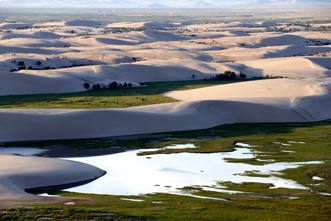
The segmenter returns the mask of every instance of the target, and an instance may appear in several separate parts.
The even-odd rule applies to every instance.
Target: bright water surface
[[[187,186],[210,186],[205,188],[211,191],[210,187],[215,187],[218,181],[228,181],[237,183],[248,182],[273,183],[275,188],[283,187],[285,188],[308,189],[291,180],[282,179],[274,176],[266,177],[252,177],[240,175],[246,171],[252,171],[264,174],[279,174],[279,171],[289,168],[295,168],[306,163],[272,163],[265,165],[252,165],[241,163],[230,163],[225,161],[224,158],[235,158],[239,159],[254,158],[254,151],[247,148],[237,148],[234,152],[219,153],[199,154],[193,153],[161,154],[145,156],[137,156],[137,153],[145,151],[151,151],[151,149],[145,150],[137,150],[102,156],[78,158],[67,158],[67,159],[81,162],[93,165],[107,171],[106,175],[91,183],[81,186],[69,189],[67,191],[86,193],[120,195],[134,195],[158,192],[171,193],[181,193],[175,188],[181,188]],[[316,161],[314,162],[307,162],[310,164],[323,163]],[[174,145],[167,148],[179,148]],[[187,147],[192,148],[192,144],[188,144]],[[180,148],[187,148],[184,144]],[[219,191],[225,191],[220,189],[212,189]]]

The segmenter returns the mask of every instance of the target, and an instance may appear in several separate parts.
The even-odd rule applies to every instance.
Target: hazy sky
[[[156,6],[158,6],[154,4],[159,4],[164,6],[173,7],[209,7],[218,6],[220,7],[233,4],[237,5],[250,4],[287,4],[308,3],[306,2],[314,3],[318,2],[331,3],[331,0],[170,0],[166,1],[152,0],[0,0],[0,7],[46,7],[100,7],[104,8],[119,7],[148,7],[153,4]]]

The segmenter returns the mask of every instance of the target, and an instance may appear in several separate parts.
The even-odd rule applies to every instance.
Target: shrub
[[[128,86],[127,82],[124,82],[123,87],[125,88],[129,87]]]
[[[113,89],[117,89],[118,87],[118,83],[115,81],[114,81],[109,84],[109,88]]]
[[[36,63],[39,67],[41,65],[41,61],[37,61]]]
[[[25,68],[25,65],[20,65],[18,69],[21,70],[25,70],[26,66]]]
[[[18,61],[18,65],[21,66],[25,66],[25,65],[24,61]]]
[[[93,85],[93,90],[99,90],[100,88],[100,84],[97,84]]]
[[[224,74],[219,74],[215,76],[215,79],[218,80],[231,80],[235,79],[236,75],[235,72],[229,71],[225,71]]]
[[[247,77],[246,74],[240,71],[240,75],[239,73],[240,77],[240,78],[245,79]]]
[[[49,68],[49,66],[44,66],[44,70],[48,70]]]
[[[33,70],[33,69],[32,65],[29,65],[28,68],[28,70]]]
[[[85,89],[89,89],[90,88],[90,84],[88,83],[84,83],[84,85],[83,85]]]
[[[128,87],[131,88],[133,86],[132,83],[128,83]]]

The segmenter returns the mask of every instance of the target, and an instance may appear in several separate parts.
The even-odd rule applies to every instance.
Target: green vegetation
[[[35,207],[37,208],[30,209],[26,208],[10,209],[0,211],[0,221],[17,220],[45,220],[49,219],[54,220],[140,220],[139,218],[129,217],[124,216],[108,212],[94,211],[87,210],[83,209],[59,208],[45,208]]]
[[[195,80],[193,81],[165,82],[149,83],[143,84],[146,86],[133,88],[94,90],[85,92],[58,94],[49,94],[27,95],[3,96],[0,97],[0,108],[31,108],[54,109],[60,108],[61,109],[91,109],[114,108],[122,108],[154,104],[176,102],[176,100],[162,95],[162,93],[173,90],[185,90],[230,83],[241,82],[240,80],[232,81],[207,81]],[[85,84],[81,86],[87,88],[91,86]]]
[[[90,211],[90,213],[115,213],[124,216],[140,217],[147,220],[299,220],[301,219],[306,220],[310,219],[315,220],[329,220],[331,207],[331,197],[321,196],[312,194],[296,199],[289,199],[285,197],[267,198],[263,198],[256,196],[246,196],[242,194],[229,194],[205,191],[200,191],[199,194],[215,198],[227,199],[229,201],[225,201],[210,199],[205,199],[162,193],[137,196],[121,196],[103,195],[83,194],[63,192],[53,192],[64,197],[73,197],[94,198],[94,202],[83,202],[68,206],[62,205],[37,205],[41,207],[59,208],[63,210],[68,207],[73,208],[77,211],[84,209],[84,211]],[[138,202],[123,200],[123,198],[128,199],[139,199],[144,201]],[[198,188],[188,188],[186,191],[192,190],[197,192]],[[265,189],[267,185],[260,185]]]
[[[187,220],[191,219],[214,220],[297,220],[301,219],[328,220],[330,216],[331,206],[331,197],[320,193],[331,193],[331,122],[318,122],[314,123],[260,124],[244,124],[224,125],[209,129],[158,134],[147,137],[130,139],[120,138],[50,141],[23,143],[8,143],[4,146],[38,146],[63,145],[65,149],[69,147],[92,148],[109,147],[116,146],[132,148],[160,148],[156,151],[142,153],[146,155],[166,153],[191,152],[207,153],[212,152],[233,151],[237,142],[253,145],[249,148],[257,151],[254,159],[226,159],[230,162],[238,162],[263,165],[278,162],[302,162],[321,161],[317,164],[309,163],[301,167],[283,170],[281,174],[272,175],[293,180],[310,189],[297,189],[275,188],[269,183],[234,183],[221,181],[212,187],[215,191],[211,189],[203,190],[203,186],[189,186],[179,189],[184,194],[188,194],[199,197],[211,197],[209,198],[198,198],[187,196],[160,193],[135,196],[123,196],[99,195],[52,191],[48,191],[49,194],[61,195],[65,197],[72,197],[93,198],[94,200],[77,201],[75,205],[36,205],[41,207],[62,209],[72,208],[76,211],[84,210],[83,214],[90,213],[113,213],[128,217],[139,217],[149,220]],[[170,149],[170,145],[193,143],[198,148],[184,149]],[[242,175],[258,177],[265,177],[270,175],[261,174],[257,171],[247,171]],[[233,194],[227,194],[216,190],[240,191]],[[144,200],[140,202],[126,201],[121,198]],[[312,176],[318,176],[324,180],[313,180]]]

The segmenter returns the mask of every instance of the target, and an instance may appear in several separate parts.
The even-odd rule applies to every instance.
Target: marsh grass
[[[317,195],[312,193],[304,196],[298,191],[292,191],[292,194],[300,197],[296,199],[289,199],[276,194],[272,195],[267,199],[265,195],[257,194],[253,196],[242,194],[229,194],[207,191],[199,191],[199,195],[216,198],[226,199],[229,201],[223,201],[208,199],[203,199],[178,195],[161,193],[138,196],[122,196],[102,195],[84,194],[64,192],[55,192],[64,197],[73,197],[94,198],[94,201],[78,203],[69,207],[79,211],[83,209],[86,211],[99,211],[103,213],[109,212],[117,214],[117,216],[130,217],[138,217],[147,220],[246,220],[300,220],[298,219],[328,220],[331,208],[331,198]],[[259,184],[248,184],[236,189],[249,188],[252,190],[258,190],[263,189],[267,191],[268,184],[263,185]],[[58,208],[63,209],[68,207],[63,205],[42,205],[42,207]],[[138,202],[122,200],[122,198],[139,199],[144,201]],[[290,192],[285,189],[283,190],[278,190],[279,194],[284,195]]]
[[[263,162],[257,160],[272,160],[276,162],[298,162],[323,161],[319,164],[309,164],[296,168],[283,170],[281,174],[273,175],[293,180],[307,187],[311,190],[299,189],[273,188],[273,184],[253,183],[243,183],[219,182],[213,187],[215,191],[207,191],[198,186],[190,186],[180,189],[182,193],[198,196],[227,199],[227,202],[211,199],[203,199],[186,196],[162,193],[130,196],[99,195],[52,191],[48,193],[69,197],[94,198],[92,201],[79,202],[69,207],[78,211],[82,209],[89,211],[94,211],[114,213],[124,217],[142,218],[148,220],[275,220],[329,220],[331,208],[331,197],[318,194],[320,192],[331,193],[331,122],[317,122],[315,123],[275,124],[246,124],[224,125],[210,129],[169,133],[164,133],[162,135],[133,139],[118,138],[53,141],[60,142],[63,147],[98,148],[105,146],[117,146],[137,149],[160,148],[159,152],[144,153],[149,158],[148,154],[159,154],[164,153],[161,148],[171,145],[192,143],[198,148],[184,149],[165,149],[168,154],[182,152],[212,152],[223,151],[228,148],[232,150],[239,147],[235,147],[235,143],[240,142],[252,145],[249,149],[257,150],[254,159],[246,159],[244,163],[251,164],[258,162],[262,165],[272,163],[267,161]],[[30,147],[33,146],[55,144],[49,141],[30,143],[19,143]],[[63,210],[69,206],[62,205],[36,205],[45,208],[58,208]],[[232,194],[216,191],[217,189],[239,191],[243,193]],[[246,175],[260,177],[266,177],[255,171],[248,171]],[[145,201],[135,202],[120,199],[122,198],[139,199]],[[320,181],[311,179],[315,175],[324,179]],[[238,159],[228,159],[229,162],[238,162]],[[19,144],[8,143],[7,146]]]

